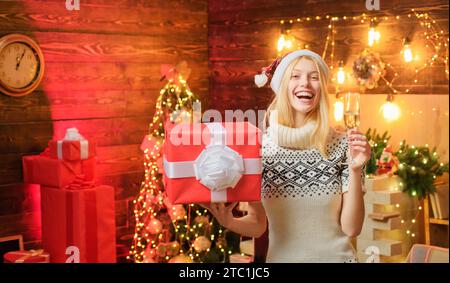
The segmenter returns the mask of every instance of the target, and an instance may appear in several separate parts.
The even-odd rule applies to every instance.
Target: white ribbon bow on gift
[[[67,129],[64,137],[63,140],[58,140],[57,143],[57,153],[58,159],[63,159],[62,146],[62,145],[64,141],[80,141],[80,159],[83,160],[88,159],[89,152],[88,149],[88,142],[79,132],[77,128],[73,127],[74,128],[69,128]]]
[[[164,158],[164,171],[168,178],[182,178],[195,177],[202,184],[211,190],[211,202],[227,202],[227,188],[234,188],[244,174],[260,174],[262,170],[261,158],[244,158],[237,152],[226,145],[226,130],[221,123],[205,123],[210,132],[210,143],[200,154],[195,161],[169,162]]]

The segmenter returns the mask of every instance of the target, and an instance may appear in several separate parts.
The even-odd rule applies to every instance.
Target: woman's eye
[[[311,77],[312,80],[319,80],[319,77],[315,76]]]
[[[291,78],[299,78],[301,76],[297,75],[292,75]]]

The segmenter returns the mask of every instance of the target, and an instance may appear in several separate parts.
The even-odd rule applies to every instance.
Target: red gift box
[[[45,250],[49,252],[50,256],[51,262],[61,263],[68,262],[94,263],[98,262],[107,263],[116,262],[116,243],[114,197],[114,187],[104,185],[88,188],[84,188],[78,184],[65,189],[61,189],[49,187],[41,187],[42,238],[42,243]]]
[[[54,159],[44,155],[23,156],[23,172],[24,182],[27,183],[38,184],[46,186],[62,188],[72,183],[76,178],[78,176],[82,175],[85,180],[90,181],[96,180],[95,179],[96,157],[85,160],[77,161],[70,161]]]
[[[226,123],[201,123],[172,125],[166,127],[164,151],[164,184],[170,202],[174,204],[213,202],[259,201],[261,190],[261,130],[247,122]]]
[[[96,144],[91,141],[69,141],[60,140],[56,141],[49,141],[49,151],[50,157],[57,159],[61,159],[70,161],[81,160],[85,160],[94,157],[96,154]]]
[[[39,250],[19,251],[15,251],[7,252],[4,256],[4,262],[7,263],[48,263],[49,261],[49,255],[47,252],[43,252],[45,251],[41,249]]]
[[[49,153],[50,157],[57,159],[62,159],[71,161],[88,159],[94,157],[96,154],[96,145],[94,142],[86,140],[83,136],[81,136],[76,128],[70,128],[66,130],[65,137],[61,140],[49,141]]]

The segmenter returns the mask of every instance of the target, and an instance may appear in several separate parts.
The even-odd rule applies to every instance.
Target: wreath
[[[353,74],[357,81],[359,85],[362,89],[373,89],[378,86],[378,82],[381,77],[385,75],[385,63],[381,59],[379,54],[370,52],[369,50],[364,50],[354,62],[353,65]]]

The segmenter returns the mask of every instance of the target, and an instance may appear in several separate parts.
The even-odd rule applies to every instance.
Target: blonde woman
[[[261,202],[249,203],[248,214],[240,218],[233,217],[232,210],[237,203],[227,206],[220,204],[202,204],[212,212],[221,225],[241,235],[259,238],[265,231],[268,221],[269,243],[266,262],[357,262],[355,253],[350,242],[350,238],[358,235],[362,229],[364,214],[363,192],[364,178],[364,166],[370,158],[370,147],[364,135],[354,129],[342,134],[329,127],[329,103],[327,89],[329,70],[326,64],[318,54],[308,50],[297,50],[275,61],[269,68],[263,69],[263,76],[271,77],[270,85],[276,95],[268,109],[266,120],[268,127],[264,130],[262,155],[263,165]]]

